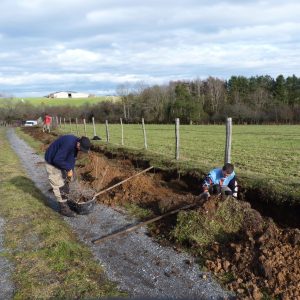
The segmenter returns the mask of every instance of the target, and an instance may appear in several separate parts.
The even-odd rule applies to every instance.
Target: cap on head
[[[91,143],[89,139],[89,138],[82,136],[79,141],[80,145],[80,150],[86,153],[90,150]]]

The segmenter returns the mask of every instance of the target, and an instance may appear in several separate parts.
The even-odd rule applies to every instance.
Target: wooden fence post
[[[94,117],[92,117],[93,129],[93,131],[94,135],[92,139],[95,140],[101,140],[101,139],[98,135],[97,137],[95,124]]]
[[[109,132],[108,121],[108,120],[105,121],[106,131],[106,140],[108,144],[110,140]]]
[[[231,161],[231,151],[232,133],[232,118],[227,118],[226,125],[226,136],[225,153],[225,163],[230,163]]]
[[[96,134],[96,130],[95,125],[94,117],[92,117],[93,131],[93,135],[95,138]]]
[[[70,129],[70,133],[72,133],[72,125],[71,118],[69,118]]]
[[[124,136],[123,125],[122,118],[120,118],[121,130],[121,145],[124,146]]]
[[[147,149],[147,140],[146,131],[145,127],[144,118],[142,118],[142,124],[144,139],[144,148]]]
[[[77,136],[79,136],[78,123],[78,119],[76,118],[75,117],[76,129]]]
[[[87,136],[86,122],[85,118],[83,119],[84,127],[84,135]]]
[[[175,135],[176,141],[175,158],[177,160],[179,160],[180,156],[180,139],[179,130],[180,120],[181,119],[177,118],[175,120]]]

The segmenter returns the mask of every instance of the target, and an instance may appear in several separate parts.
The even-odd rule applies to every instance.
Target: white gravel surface
[[[223,290],[212,278],[209,273],[203,273],[193,261],[193,258],[185,254],[177,252],[171,248],[161,246],[145,234],[147,228],[142,228],[135,232],[94,245],[91,240],[105,235],[134,223],[135,221],[127,216],[108,207],[98,204],[92,213],[88,215],[79,215],[75,218],[64,218],[78,235],[79,239],[89,246],[95,258],[105,269],[109,279],[117,283],[119,289],[127,292],[132,297],[152,297],[159,299],[235,299],[233,295]],[[50,187],[48,183],[47,176],[43,162],[43,158],[36,154],[34,150],[16,135],[13,129],[8,129],[8,138],[13,148],[20,158],[28,175],[47,198],[48,204],[57,211],[57,205],[52,194],[48,191]]]

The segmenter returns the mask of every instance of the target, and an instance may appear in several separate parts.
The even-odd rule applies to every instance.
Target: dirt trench
[[[263,217],[246,202],[240,201],[239,205],[247,212],[242,229],[227,241],[213,243],[205,248],[204,261],[204,266],[223,282],[228,289],[235,292],[243,299],[271,299],[276,297],[280,299],[300,299],[300,229],[283,228],[275,224],[272,219]],[[151,210],[153,215],[158,215],[162,213],[182,206],[197,201],[196,195],[198,191],[194,182],[189,186],[188,182],[173,176],[169,176],[154,169],[151,173],[141,175],[102,195],[96,201],[112,206],[123,206],[129,203]],[[121,159],[114,158],[108,153],[104,154],[92,152],[88,158],[77,167],[77,174],[89,188],[99,191],[111,186],[116,183],[131,176],[136,173],[136,162],[127,158]],[[176,243],[169,234],[176,225],[176,215],[158,223],[151,233],[164,236],[163,242]],[[213,220],[219,204],[216,200],[212,199],[199,209],[199,214],[204,212]],[[31,135],[45,143],[45,147],[55,137],[32,131]],[[194,250],[201,245],[192,243],[187,246]],[[148,167],[147,163],[139,163],[140,167]],[[179,248],[184,246],[176,244]]]

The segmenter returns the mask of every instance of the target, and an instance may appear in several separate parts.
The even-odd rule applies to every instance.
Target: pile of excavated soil
[[[174,207],[180,205],[193,201],[194,196],[175,192],[166,186],[166,182],[162,181],[160,174],[150,173],[144,173],[133,178],[127,181],[115,188],[99,196],[98,201],[102,203],[113,205],[122,205],[126,203],[135,203],[144,207],[150,207],[158,212],[165,211]],[[109,160],[103,156],[95,154],[91,154],[89,157],[89,161],[83,166],[78,168],[77,172],[79,176],[89,181],[92,188],[97,191],[104,190],[130,177],[137,173],[130,161],[126,160],[120,161]]]
[[[215,243],[209,247],[208,258],[205,263],[206,267],[218,277],[226,282],[227,288],[238,293],[244,299],[263,299],[263,297],[271,296],[280,299],[300,299],[300,230],[296,229],[281,229],[270,219],[263,220],[260,214],[249,207],[248,203],[240,202],[251,216],[248,220],[244,220],[243,228],[236,237],[235,240],[227,243]]]

